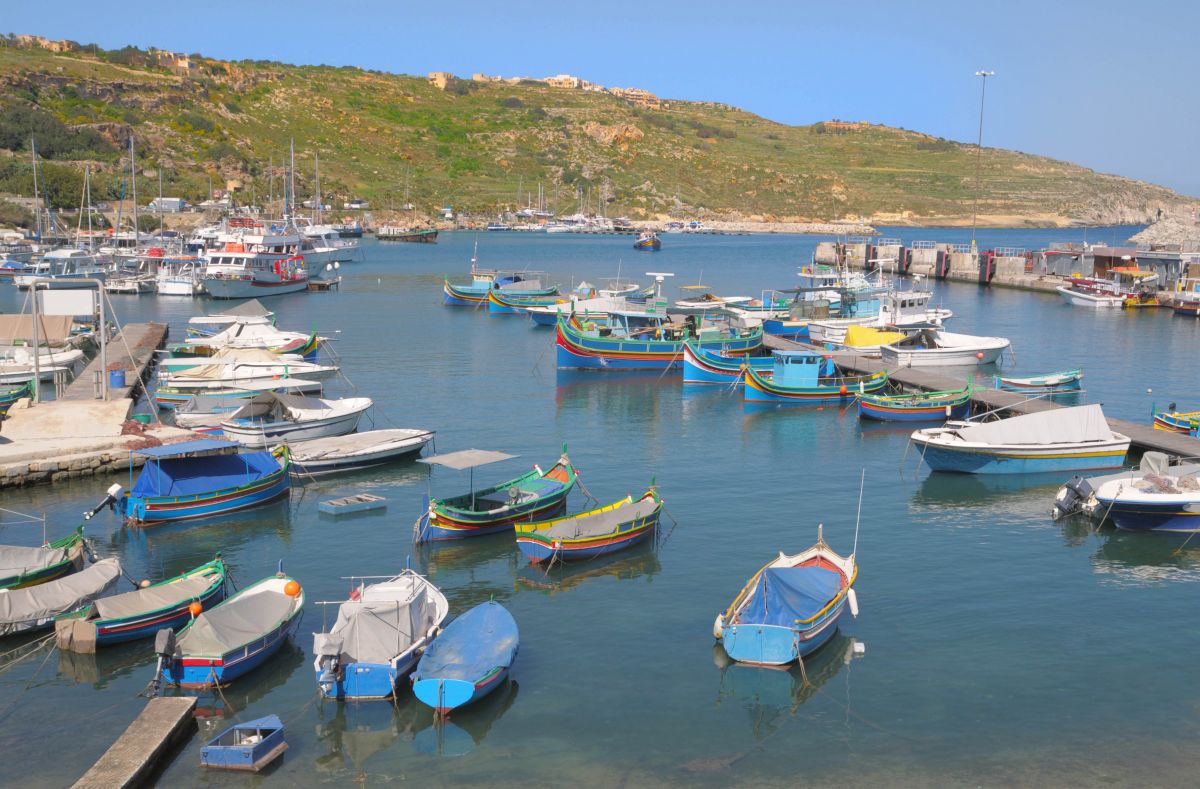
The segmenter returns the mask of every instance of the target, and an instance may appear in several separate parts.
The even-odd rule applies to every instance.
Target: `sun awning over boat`
[[[1099,403],[1068,408],[1058,408],[1009,418],[993,422],[974,424],[956,431],[964,441],[988,444],[1026,444],[1045,445],[1050,444],[1109,441],[1114,438]]]
[[[418,462],[442,466],[458,470],[464,470],[515,458],[519,456],[496,451],[473,449],[469,449],[418,459]]]
[[[144,457],[163,458],[179,457],[190,453],[225,449],[241,446],[236,442],[219,439],[207,438],[162,445],[158,446],[132,450],[133,454]]]
[[[166,457],[151,467],[144,468],[130,493],[135,498],[170,497],[189,496],[245,486],[279,471],[279,463],[270,452],[252,452],[240,454],[227,454],[185,458]],[[218,441],[222,446],[232,442]]]
[[[810,619],[818,614],[838,593],[842,584],[842,576],[837,571],[818,566],[807,566],[795,568],[773,568],[763,571],[751,600],[738,616],[738,624],[760,624],[790,627],[801,621]]]
[[[214,573],[190,576],[169,584],[156,585],[96,600],[95,607],[99,618],[108,619],[130,617],[180,605],[184,602],[200,597],[216,580],[218,574]]]

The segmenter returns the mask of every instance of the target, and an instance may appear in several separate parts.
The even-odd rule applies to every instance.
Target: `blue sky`
[[[1102,171],[1148,180],[1200,197],[1200,104],[1192,37],[1200,27],[1200,1],[1184,0],[1153,2],[941,2],[806,2],[666,1],[575,3],[358,1],[354,2],[182,0],[104,4],[59,0],[52,7],[26,0],[0,0],[0,28],[7,32],[32,33],[115,47],[130,43],[234,59],[247,58],[357,66],[409,74],[435,71],[535,76],[569,73],[606,85],[643,87],[663,97],[723,101],[787,124],[834,118],[878,122],[970,142],[977,134],[980,68],[996,71],[987,91],[985,143],[1069,160]]]

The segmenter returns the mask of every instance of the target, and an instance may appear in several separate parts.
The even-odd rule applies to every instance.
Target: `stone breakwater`
[[[1184,212],[1166,215],[1131,238],[1134,243],[1157,245],[1179,245],[1186,251],[1193,249],[1200,249],[1200,212]]]
[[[0,466],[0,488],[56,483],[79,478],[112,473],[127,472],[132,462],[135,467],[140,467],[145,461],[123,448],[119,450],[105,450],[72,454],[50,459],[21,461]]]

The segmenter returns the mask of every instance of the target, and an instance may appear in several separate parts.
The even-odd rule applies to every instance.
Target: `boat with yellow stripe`
[[[1099,404],[1051,409],[990,422],[974,421],[951,421],[944,426],[914,431],[911,438],[929,467],[935,471],[988,474],[1009,473],[1031,473],[1071,470],[1114,469],[1121,468],[1131,442],[1129,437],[1111,430]]]

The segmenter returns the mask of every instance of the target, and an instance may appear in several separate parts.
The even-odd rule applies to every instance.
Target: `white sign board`
[[[70,289],[37,291],[40,301],[39,313],[50,316],[87,316],[94,315],[97,311],[96,298],[99,292],[89,287],[79,289]]]

